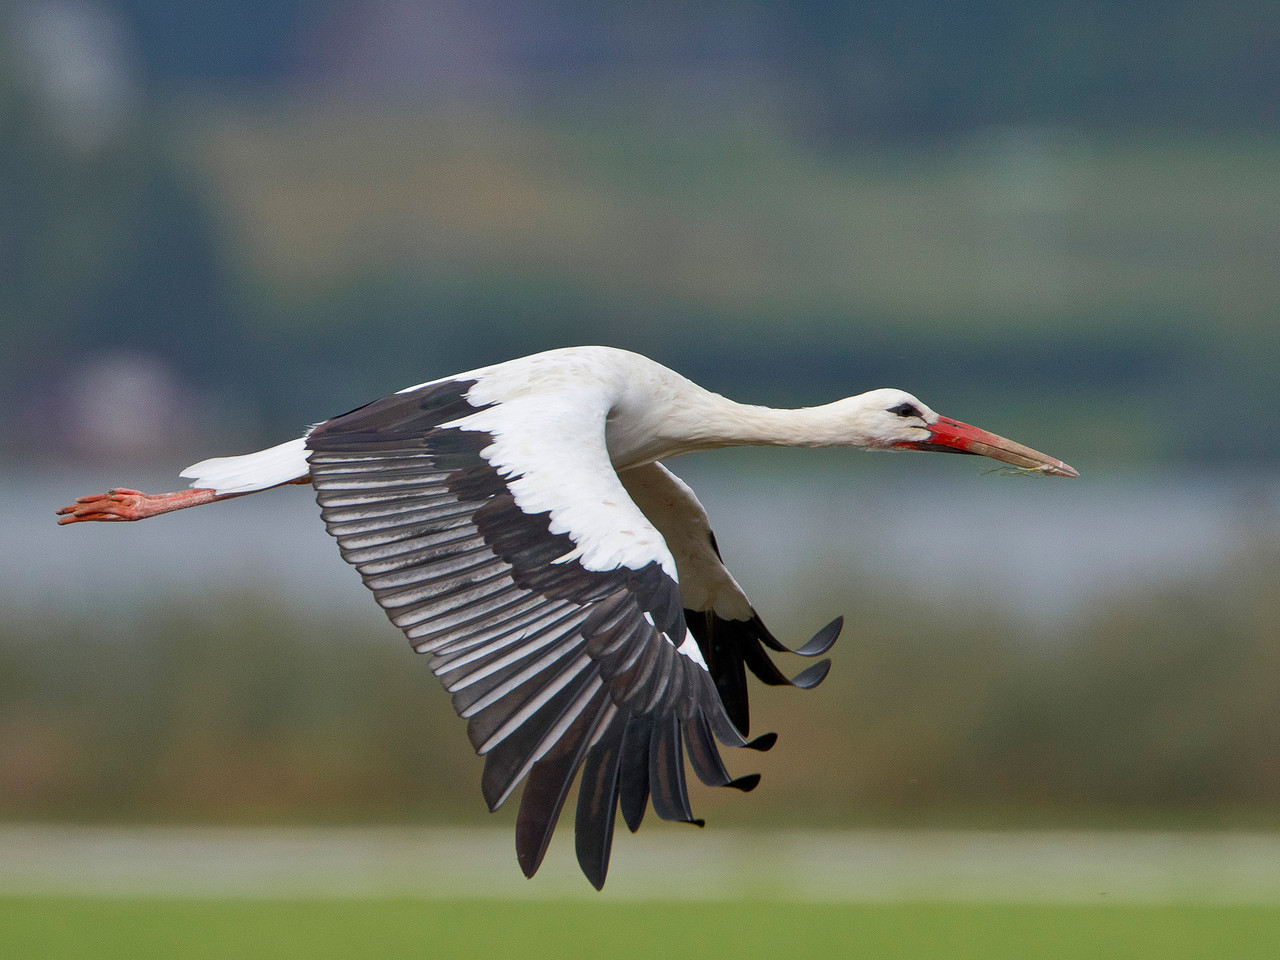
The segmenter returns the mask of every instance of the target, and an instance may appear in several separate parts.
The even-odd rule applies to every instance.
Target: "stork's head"
[[[1078,477],[1078,472],[1067,464],[1023,445],[973,426],[941,416],[910,394],[894,389],[878,389],[842,402],[848,405],[858,445],[872,448],[918,450],[972,454],[986,456],[1020,468],[1057,476]]]

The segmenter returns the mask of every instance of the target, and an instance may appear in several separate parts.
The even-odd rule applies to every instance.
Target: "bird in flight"
[[[691,490],[660,462],[697,450],[752,445],[939,451],[982,455],[1030,472],[1075,478],[1075,469],[1028,447],[940,415],[903,390],[879,389],[813,408],[777,409],[735,403],[642,356],[606,346],[550,350],[409,388],[314,426],[305,436],[259,452],[202,461],[182,471],[192,488],[158,495],[120,487],[59,509],[59,523],[133,521],[289,484],[312,484],[326,528],[386,613],[441,680],[483,761],[482,792],[492,811],[524,782],[516,823],[517,862],[530,878],[540,866],[571,786],[579,776],[575,835],[578,864],[597,890],[605,883],[617,811],[634,832],[650,803],[659,818],[695,823],[686,786],[686,762],[704,784],[751,790],[759,775],[730,776],[717,745],[769,749],[774,734],[749,739],[747,669],[766,684],[813,688],[828,674],[826,658],[788,679],[766,651],[789,652],[766,627],[722,562],[705,511]],[[834,644],[843,622],[838,618],[793,653],[818,658]]]

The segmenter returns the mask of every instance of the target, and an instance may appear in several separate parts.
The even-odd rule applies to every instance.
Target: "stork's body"
[[[477,751],[486,756],[483,792],[494,809],[523,781],[516,849],[526,875],[537,870],[574,776],[581,770],[576,842],[581,868],[598,888],[607,871],[616,808],[634,831],[650,799],[661,817],[693,822],[684,781],[684,754],[704,783],[751,789],[757,778],[730,778],[715,743],[764,749],[773,743],[768,736],[749,744],[745,667],[766,682],[814,686],[830,667],[824,659],[788,682],[763,649],[782,651],[720,560],[705,514],[692,491],[658,462],[697,450],[745,444],[951,450],[978,453],[1042,473],[1075,476],[1073,469],[1026,447],[940,416],[901,390],[878,390],[812,409],[778,410],[734,403],[641,356],[608,347],[554,350],[413,387],[318,425],[302,438],[254,454],[203,461],[183,471],[193,489],[161,496],[120,489],[62,508],[60,522],[138,519],[290,483],[312,482],[327,526],[393,623],[402,629],[450,692]],[[838,619],[795,653],[817,657],[835,641]]]

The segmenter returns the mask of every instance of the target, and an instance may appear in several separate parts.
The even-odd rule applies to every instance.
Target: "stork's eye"
[[[908,402],[904,402],[894,407],[889,408],[888,412],[893,413],[901,417],[908,418],[908,417],[923,418],[923,415],[919,408]]]

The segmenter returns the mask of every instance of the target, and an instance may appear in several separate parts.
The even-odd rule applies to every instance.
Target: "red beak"
[[[965,423],[942,417],[928,428],[932,437],[927,441],[902,443],[897,446],[910,449],[971,454],[986,456],[1020,468],[1057,476],[1078,477],[1079,472],[1062,461],[1047,456],[1026,446]]]

